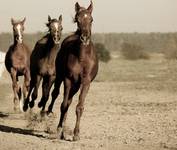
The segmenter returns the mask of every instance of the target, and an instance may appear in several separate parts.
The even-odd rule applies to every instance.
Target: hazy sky
[[[177,0],[93,0],[94,6],[93,15],[94,19],[93,30],[95,32],[177,32]],[[63,15],[63,24],[64,32],[74,31],[76,28],[75,24],[72,22],[72,18],[75,14],[74,9],[74,5],[76,1],[77,1],[84,6],[88,6],[91,0],[4,0],[0,0],[0,32],[5,32],[12,31],[10,20],[11,16],[15,18],[20,19],[26,16],[27,20],[26,23],[26,32],[46,31],[45,23],[47,22],[48,13],[52,18],[57,17],[61,14]]]

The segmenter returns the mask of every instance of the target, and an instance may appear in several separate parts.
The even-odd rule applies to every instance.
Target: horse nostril
[[[54,41],[55,40],[58,38],[54,37]]]
[[[83,36],[81,35],[80,39],[81,37],[81,40],[84,40]]]

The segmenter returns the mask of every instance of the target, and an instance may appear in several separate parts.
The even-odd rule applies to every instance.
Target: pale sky
[[[101,32],[105,33],[110,32],[177,32],[177,0],[93,0],[94,5],[93,14],[94,21],[93,26],[93,32]],[[26,33],[40,31],[46,31],[45,23],[47,22],[47,16],[49,15],[53,18],[58,18],[61,13],[63,16],[63,32],[71,32],[76,30],[76,26],[72,21],[72,16],[73,18],[75,13],[74,8],[75,2],[78,1],[81,5],[86,7],[90,4],[90,0],[0,0],[0,32],[11,32],[12,30],[10,19],[12,17],[16,19],[21,19],[26,16]]]

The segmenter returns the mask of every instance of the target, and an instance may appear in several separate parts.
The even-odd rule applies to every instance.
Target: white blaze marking
[[[17,30],[19,37],[19,42],[22,43],[22,36],[20,31],[21,27],[21,25],[19,23],[17,26]]]
[[[54,23],[54,27],[56,28],[56,31],[58,31],[58,23]]]
[[[20,101],[20,111],[23,112],[23,107],[24,103],[22,98]]]
[[[58,30],[59,27],[58,22],[57,24],[55,21],[54,26],[56,30],[55,35],[55,41],[54,39],[55,44],[59,44],[58,38],[57,37],[57,33],[59,29]]]
[[[89,16],[86,14],[84,14],[84,18],[87,18]]]

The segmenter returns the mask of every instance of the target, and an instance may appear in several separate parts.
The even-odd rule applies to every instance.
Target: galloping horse
[[[70,105],[73,97],[78,91],[80,89],[79,101],[76,107],[76,123],[74,131],[74,135],[73,140],[79,140],[79,133],[80,119],[84,109],[84,103],[86,95],[88,92],[90,85],[92,81],[95,77],[98,71],[98,61],[95,50],[93,44],[91,40],[91,28],[93,19],[91,15],[93,7],[92,1],[90,5],[87,9],[81,6],[77,2],[75,5],[75,9],[76,13],[75,17],[75,21],[78,27],[77,31],[72,35],[69,36],[62,42],[60,51],[57,55],[56,62],[56,78],[54,86],[54,89],[52,93],[52,101],[48,109],[48,113],[52,112],[53,105],[59,93],[61,83],[64,82],[64,98],[60,108],[61,112],[60,119],[57,130],[60,138],[65,138],[64,133],[63,126],[65,122],[67,116],[67,112]]]
[[[14,95],[14,108],[15,112],[17,109],[18,99],[20,102],[20,109],[23,110],[22,108],[23,106],[23,101],[19,99],[21,99],[21,88],[18,84],[18,76],[24,76],[23,93],[24,98],[26,98],[27,92],[29,88],[30,80],[30,56],[31,52],[24,42],[23,43],[23,38],[24,24],[26,19],[25,18],[21,21],[16,21],[13,19],[11,19],[11,21],[13,28],[14,43],[10,46],[6,54],[5,61],[5,65],[7,70],[10,74],[12,79],[12,84]]]
[[[24,104],[23,109],[25,112],[28,108],[28,103],[31,108],[35,107],[34,106],[34,102],[36,99],[38,94],[38,90],[40,83],[40,82],[43,77],[42,90],[42,96],[41,100],[38,105],[39,107],[43,107],[42,110],[45,110],[45,105],[48,99],[50,90],[55,80],[55,61],[57,53],[58,53],[61,35],[62,27],[62,16],[60,15],[59,19],[51,19],[50,15],[49,17],[48,15],[48,23],[46,24],[49,29],[49,33],[36,43],[35,47],[31,55],[30,62],[31,60],[30,68],[31,76],[30,87],[29,92]],[[29,99],[32,91],[33,90],[31,103],[29,103]]]

